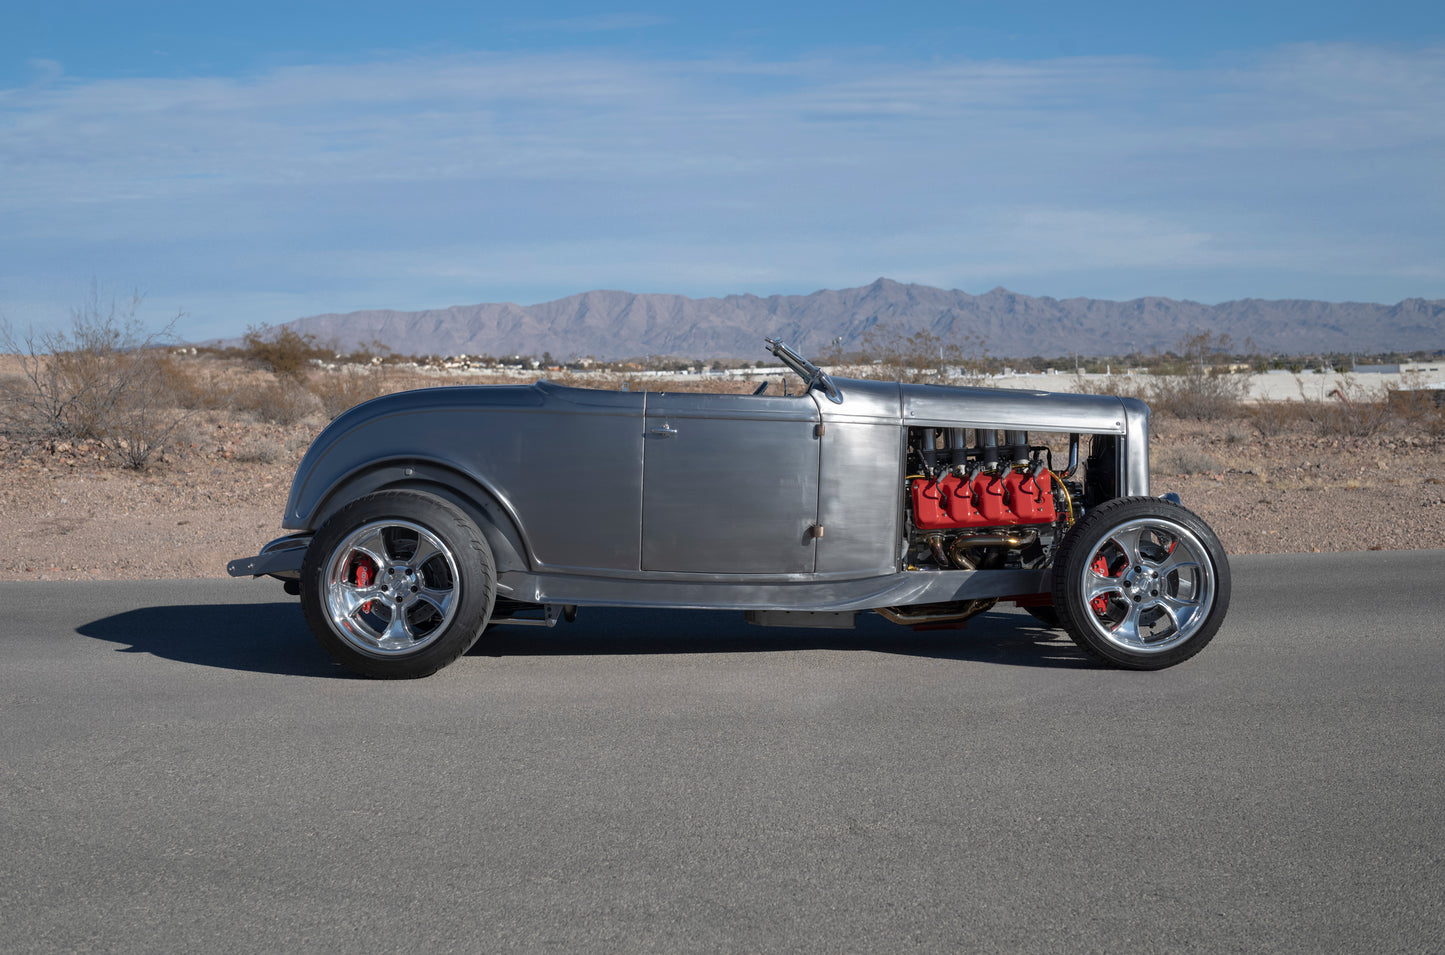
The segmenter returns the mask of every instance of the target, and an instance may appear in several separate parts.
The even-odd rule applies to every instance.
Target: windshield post
[[[805,381],[807,389],[820,388],[832,402],[842,404],[842,396],[827,374],[820,368],[801,356],[780,339],[768,337],[765,341],[773,355],[781,360]]]

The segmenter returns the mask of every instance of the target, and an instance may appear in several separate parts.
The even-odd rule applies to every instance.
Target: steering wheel
[[[768,389],[770,382],[765,379],[755,388],[751,394],[754,396],[762,395]]]

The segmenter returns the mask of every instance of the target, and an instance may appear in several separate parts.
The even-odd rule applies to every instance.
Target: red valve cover
[[[964,527],[985,527],[1054,522],[1056,515],[1050,475],[1044,473],[1036,478],[1025,472],[1012,471],[1003,476],[980,474],[970,484],[959,477],[948,475],[935,482],[918,478],[911,482],[914,523],[919,529],[930,530]]]
[[[980,473],[973,479],[973,492],[982,526],[997,526],[1017,523],[1016,515],[1008,508],[1005,497],[1006,489],[1004,477],[997,474]]]
[[[1056,515],[1050,475],[1045,473],[1037,476],[1025,471],[1012,471],[1005,478],[1005,501],[1020,523],[1031,523],[1054,522]]]
[[[971,491],[967,483],[957,476],[948,475],[936,482],[916,478],[911,485],[914,509],[914,520],[917,527],[925,529],[938,529],[965,526],[986,526],[973,503]]]

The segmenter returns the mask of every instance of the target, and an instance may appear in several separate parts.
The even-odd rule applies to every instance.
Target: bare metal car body
[[[854,611],[882,610],[901,622],[966,618],[1000,598],[1017,600],[1046,619],[1055,595],[1057,550],[1089,507],[1149,494],[1149,409],[1136,399],[831,378],[777,341],[771,347],[808,385],[801,393],[785,396],[601,391],[552,384],[450,387],[397,393],[364,403],[339,416],[315,440],[297,470],[282,523],[296,533],[228,566],[231,575],[276,575],[316,606],[307,618],[341,661],[377,676],[414,676],[437,668],[393,666],[438,640],[404,632],[406,607],[367,601],[370,623],[360,617],[358,595],[386,599],[371,575],[406,570],[435,617],[463,586],[488,588],[484,619],[459,621],[473,641],[488,622],[553,620],[581,605],[746,609],[754,622],[776,622],[769,612],[828,614],[843,626]],[[350,551],[327,562],[315,552],[325,529],[332,550],[351,524],[388,519],[388,509],[347,517],[349,504],[389,493],[396,522],[417,526],[403,493],[439,500],[464,517],[490,556],[489,579],[470,584],[451,552],[470,546],[427,536],[448,557],[423,574],[403,543],[399,560],[349,539]],[[1024,473],[1030,468],[1049,493],[1047,520],[919,527],[917,481],[966,493],[969,472]],[[1176,566],[1171,622],[1180,630],[1180,607],[1191,600],[1196,631],[1227,601],[1227,564],[1207,528],[1183,527],[1166,511],[1167,533],[1183,530],[1195,555],[1182,592]],[[1029,443],[1028,431],[1068,438],[1070,466],[1054,465],[1051,448]],[[1133,658],[1111,662],[1152,668],[1168,657],[1142,642]],[[1089,443],[1089,484],[1075,481],[1081,440]],[[1117,584],[1108,601],[1129,590],[1116,573],[1101,574]],[[1078,640],[1068,612],[1054,614]],[[1197,606],[1207,583],[1211,605]],[[1151,498],[1151,513],[1169,505]]]

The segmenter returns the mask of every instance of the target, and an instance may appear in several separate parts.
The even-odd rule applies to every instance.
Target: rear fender
[[[315,531],[333,514],[352,500],[379,490],[407,489],[425,492],[447,500],[462,509],[480,529],[492,551],[498,573],[505,571],[525,571],[531,569],[530,549],[517,521],[494,493],[470,477],[452,468],[430,462],[394,461],[371,467],[349,476],[328,491],[307,522],[308,529]]]

